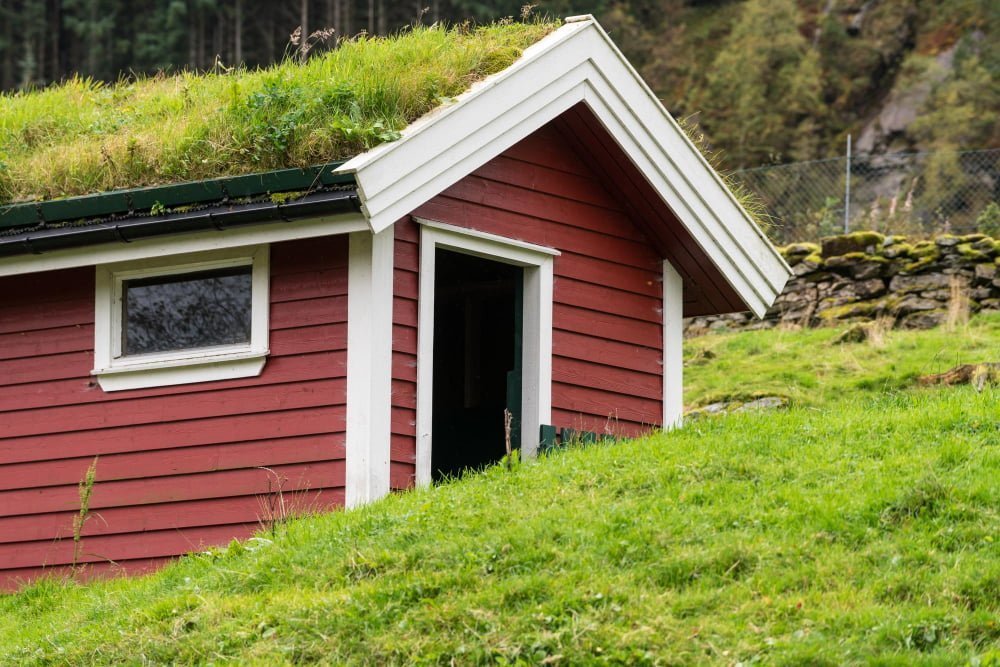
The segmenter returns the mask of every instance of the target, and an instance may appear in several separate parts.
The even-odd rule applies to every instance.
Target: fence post
[[[849,219],[850,197],[851,173],[851,135],[850,132],[847,136],[846,167],[845,189],[844,232],[845,234],[849,233]]]

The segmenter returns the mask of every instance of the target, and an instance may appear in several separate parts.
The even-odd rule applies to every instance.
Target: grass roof
[[[290,60],[261,70],[236,69],[203,74],[186,73],[124,81],[111,85],[79,78],[38,91],[0,95],[0,204],[81,195],[104,191],[188,181],[310,165],[348,158],[380,143],[396,139],[410,122],[465,90],[474,82],[509,66],[528,47],[556,27],[556,23],[502,23],[476,28],[416,27],[389,38],[360,38],[341,42],[338,48],[302,63]]]

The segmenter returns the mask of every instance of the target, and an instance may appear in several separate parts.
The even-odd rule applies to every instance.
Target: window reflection
[[[251,330],[251,266],[126,281],[123,285],[122,351],[124,356],[197,348],[250,343]]]

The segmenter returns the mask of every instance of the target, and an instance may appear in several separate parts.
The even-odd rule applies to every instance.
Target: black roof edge
[[[202,209],[194,211],[120,220],[98,222],[81,226],[41,229],[0,237],[0,257],[43,253],[70,248],[113,242],[127,243],[146,238],[214,229],[222,233],[229,228],[269,222],[285,222],[327,214],[360,211],[360,203],[355,190],[335,190],[308,195],[300,199],[281,203],[268,201]]]
[[[343,162],[332,162],[305,168],[291,168],[259,173],[104,192],[61,199],[0,204],[0,231],[43,224],[126,215],[154,209],[232,201],[276,192],[303,191],[307,192],[333,187],[355,187],[353,174],[335,174]]]

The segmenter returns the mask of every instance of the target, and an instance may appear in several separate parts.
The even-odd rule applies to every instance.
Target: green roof
[[[303,169],[347,159],[380,143],[394,140],[410,122],[469,88],[472,83],[511,65],[525,49],[556,27],[553,23],[503,23],[476,28],[417,27],[392,37],[346,40],[336,49],[303,62],[288,61],[262,70],[237,69],[203,74],[184,73],[107,85],[79,78],[38,91],[0,95],[0,204],[57,199],[120,190],[202,181],[251,174],[259,175],[292,168]],[[204,186],[192,186],[177,192],[197,193]],[[156,201],[168,206],[158,188]]]

